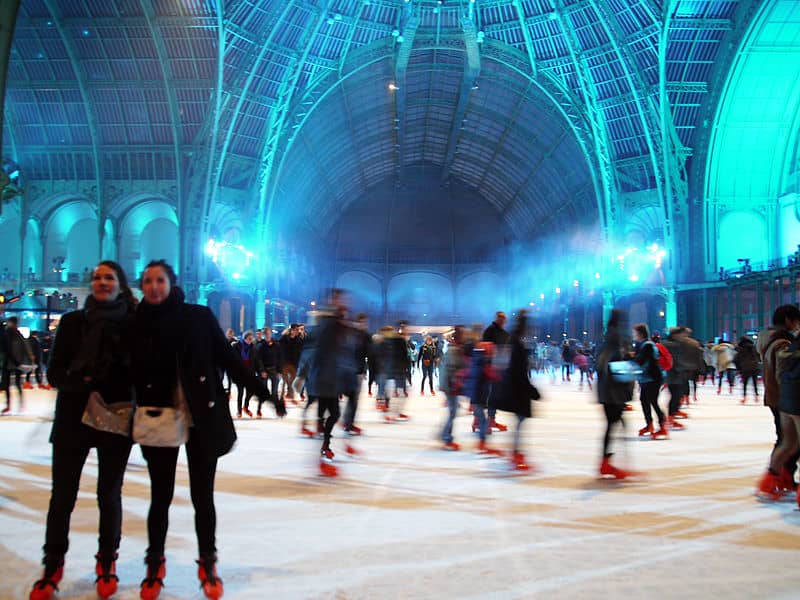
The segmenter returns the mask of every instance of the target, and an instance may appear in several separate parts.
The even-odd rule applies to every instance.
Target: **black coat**
[[[303,357],[310,352],[306,385],[310,395],[314,395],[323,398],[332,398],[336,399],[341,391],[342,377],[339,353],[342,348],[343,326],[333,310],[325,310],[318,313],[316,325],[310,329],[308,337],[303,348]],[[341,360],[354,363],[353,358],[341,356]]]
[[[299,335],[293,338],[287,333],[278,340],[281,346],[282,357],[284,365],[289,365],[298,366],[303,349],[304,341]]]
[[[269,400],[269,394],[262,382],[242,361],[226,339],[213,313],[205,306],[184,303],[180,300],[155,315],[146,313],[141,306],[137,312],[133,334],[133,369],[137,404],[141,406],[162,406],[171,404],[175,378],[171,373],[178,372],[193,422],[190,434],[193,440],[202,442],[212,456],[221,456],[230,451],[237,437],[229,409],[227,395],[223,387],[220,372],[224,370],[237,385],[243,385],[258,397]]]
[[[255,342],[251,344],[250,353],[250,369],[259,376],[265,369],[258,346]],[[241,358],[241,354],[244,342],[240,340],[233,343],[231,346],[236,354]],[[244,359],[242,359],[243,363]]]
[[[489,403],[498,410],[512,412],[521,417],[529,418],[532,416],[531,401],[539,399],[540,395],[536,387],[532,385],[528,376],[528,352],[522,343],[516,339],[510,339],[511,353],[508,366],[499,385],[493,386]]]
[[[759,371],[760,365],[759,356],[752,341],[744,337],[736,347],[737,353],[734,359],[734,363],[743,375],[751,375]]]
[[[282,368],[282,357],[281,346],[279,342],[272,340],[268,343],[263,340],[256,344],[257,349],[264,369],[271,373],[280,372]]]
[[[83,345],[88,329],[88,323],[84,310],[67,313],[61,318],[50,356],[47,381],[58,390],[50,442],[61,447],[81,447],[112,446],[123,448],[131,445],[131,439],[115,434],[98,431],[83,424],[81,420],[90,392],[98,390],[107,403],[130,402],[132,398],[132,384],[129,367],[129,356],[124,351],[112,358],[110,366],[102,377],[88,371],[74,371],[71,366]],[[119,325],[120,349],[127,347],[131,319],[129,318]],[[91,382],[84,381],[86,376],[92,378]]]
[[[619,406],[632,402],[633,383],[615,381],[610,374],[609,366],[610,362],[626,360],[628,358],[624,353],[619,343],[606,341],[598,352],[596,362],[598,403]]]
[[[509,343],[511,335],[496,322],[492,322],[484,331],[482,335],[482,341],[486,341],[491,342],[497,345],[504,345]]]

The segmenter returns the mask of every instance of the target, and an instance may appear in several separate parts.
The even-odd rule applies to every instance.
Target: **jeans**
[[[52,463],[52,491],[47,517],[44,551],[45,556],[62,557],[67,553],[69,545],[68,537],[71,517],[78,494],[81,475],[90,447],[61,447],[54,444]],[[107,556],[113,555],[119,547],[121,535],[122,515],[121,493],[125,469],[128,461],[131,445],[120,438],[122,443],[97,448],[98,465],[97,500],[99,511],[99,529],[98,548],[100,553]]]
[[[723,370],[718,370],[718,390],[721,390],[722,385],[723,375],[727,378],[727,381],[730,387],[733,388],[735,381],[735,369],[727,369]]]
[[[473,412],[473,416],[477,419],[478,423],[479,437],[481,441],[485,441],[487,433],[487,428],[488,422],[484,410],[484,406],[481,404],[472,404]]]
[[[448,415],[442,433],[442,440],[447,444],[452,443],[454,440],[452,432],[455,417],[456,417],[458,405],[458,396],[448,393],[446,395],[446,399],[448,411]]]
[[[783,430],[779,408],[769,407],[773,416],[776,434],[776,440],[773,449],[773,455],[783,441],[784,437]],[[797,464],[800,459],[800,448],[795,448],[785,461],[783,465],[790,473],[794,474],[797,468]]]
[[[292,388],[292,383],[296,377],[297,371],[297,367],[292,364],[285,364],[283,369],[282,376],[284,383],[284,388],[285,396],[290,399],[293,399],[294,395],[294,392]]]
[[[215,541],[216,515],[213,497],[217,458],[211,454],[206,445],[211,440],[198,440],[193,431],[185,446],[188,465],[191,499],[195,513],[195,526],[200,556],[213,556],[216,552]],[[173,448],[141,446],[142,453],[147,463],[151,486],[151,503],[147,518],[148,542],[147,557],[157,559],[164,555],[165,542],[168,528],[168,512],[174,493],[176,470],[179,448]]]
[[[344,412],[343,421],[345,430],[349,429],[355,423],[355,417],[358,407],[358,402],[362,379],[359,375],[358,383],[354,389],[344,394],[347,396],[347,401]]]
[[[521,431],[522,425],[526,417],[518,414],[517,417],[518,420],[516,430],[515,428],[513,439],[513,452],[517,453],[520,449],[520,445]]]
[[[388,399],[386,387],[388,378],[384,373],[378,373],[376,379],[378,388],[377,393],[378,398]]]
[[[427,377],[428,378],[431,395],[435,393],[433,387],[433,364],[426,365],[422,365],[422,375],[421,392],[424,392],[425,381]]]

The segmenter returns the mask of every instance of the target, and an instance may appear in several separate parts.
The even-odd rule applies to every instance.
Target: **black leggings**
[[[324,436],[323,447],[326,448],[330,445],[331,434],[334,427],[340,416],[340,409],[338,397],[320,397],[318,399],[320,411],[320,417],[323,418],[326,411],[328,416],[324,423]]]
[[[11,386],[11,379],[13,375],[15,377],[16,385],[20,399],[20,405],[22,402],[22,372],[16,369],[7,369],[3,371],[2,382],[2,387],[5,391],[7,396],[6,404],[7,408],[10,408],[11,400],[10,402],[11,392],[10,393]]]
[[[753,387],[755,396],[758,397],[758,386],[757,382],[758,378],[758,372],[742,372],[741,376],[743,383],[743,394],[746,398],[747,394],[748,381],[752,380]]]
[[[237,385],[238,392],[237,395],[237,415],[241,415],[242,411],[242,401],[243,397],[245,398],[244,405],[245,410],[249,410],[249,402],[253,395],[253,393],[248,390],[242,385]]]
[[[653,420],[651,410],[655,411],[660,425],[663,425],[665,421],[664,415],[658,403],[658,398],[661,385],[656,382],[640,382],[640,399],[646,423],[650,425]]]
[[[668,415],[673,416],[680,410],[681,400],[684,396],[688,396],[689,392],[689,386],[688,381],[684,383],[674,384],[668,384],[668,388],[670,393],[670,400],[668,406]]]
[[[62,557],[67,553],[69,545],[68,537],[71,517],[77,497],[82,470],[89,452],[90,446],[72,448],[54,444],[52,463],[52,487],[46,527],[45,543],[43,549],[45,556]],[[101,554],[111,556],[117,551],[121,539],[122,510],[121,493],[125,469],[128,461],[131,445],[120,436],[121,443],[98,447],[96,451],[98,460],[97,499],[99,511],[99,530],[98,547]]]
[[[426,378],[427,377],[429,381],[429,385],[431,394],[434,394],[433,383],[433,365],[432,364],[428,365],[422,365],[422,374],[423,374],[421,386],[421,392],[424,392],[424,386]]]
[[[199,556],[204,557],[213,556],[216,552],[215,541],[216,515],[213,496],[217,459],[209,450],[206,444],[197,441],[194,429],[185,447],[188,465],[191,498],[195,513],[195,527],[198,543]],[[151,503],[147,518],[148,538],[147,558],[156,560],[163,556],[168,526],[168,512],[174,493],[176,470],[179,448],[170,448],[141,446],[142,453],[146,461],[151,482]]]
[[[608,457],[612,455],[610,451],[611,441],[611,434],[613,426],[618,422],[624,430],[625,424],[623,418],[624,404],[613,404],[607,403],[603,405],[607,423],[603,444],[603,457]]]
[[[38,385],[42,385],[43,381],[43,376],[41,366],[37,364],[34,371],[27,373],[25,379],[26,383],[30,383],[32,374],[33,375]]]

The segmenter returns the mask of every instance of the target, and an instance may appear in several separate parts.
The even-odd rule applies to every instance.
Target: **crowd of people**
[[[637,436],[661,441],[684,427],[685,405],[697,400],[697,385],[712,380],[721,394],[726,381],[732,394],[738,372],[745,403],[749,385],[758,401],[761,375],[764,401],[774,415],[776,439],[766,472],[757,483],[758,497],[771,502],[796,491],[795,473],[800,452],[800,309],[791,304],[776,309],[772,326],[753,339],[699,343],[688,327],[672,327],[663,339],[644,323],[629,324],[624,311],[613,310],[599,344],[570,341],[537,343],[528,337],[528,313],[521,309],[508,329],[506,314],[498,311],[488,327],[455,325],[446,337],[427,335],[414,342],[403,323],[370,332],[366,314],[350,315],[346,292],[334,288],[305,324],[291,324],[275,340],[271,328],[224,334],[208,308],[186,302],[173,268],[162,260],[149,263],[140,281],[142,299],[137,302],[120,265],[104,260],[91,272],[91,292],[83,309],[62,317],[47,361],[34,355],[44,351],[21,335],[12,316],[2,334],[3,387],[10,407],[10,381],[15,378],[21,399],[20,374],[37,370],[20,366],[49,363],[46,383],[58,389],[52,431],[52,493],[47,515],[42,576],[31,589],[30,600],[52,599],[63,576],[72,514],[86,457],[94,448],[98,459],[97,503],[100,515],[96,573],[97,596],[109,599],[117,590],[116,562],[122,526],[122,482],[133,443],[140,444],[150,479],[150,506],[147,516],[148,544],[140,596],[144,600],[158,599],[166,576],[165,543],[180,446],[185,447],[197,538],[198,578],[205,597],[221,598],[224,584],[217,574],[216,521],[214,482],[218,458],[231,451],[236,439],[235,419],[263,417],[265,401],[279,417],[286,415],[286,403],[299,407],[301,435],[319,439],[319,473],[330,478],[339,474],[331,441],[338,422],[344,429],[345,453],[358,454],[352,441],[363,432],[357,421],[362,389],[375,400],[375,408],[387,424],[410,420],[406,403],[414,370],[419,370],[420,396],[443,393],[446,416],[438,435],[443,451],[461,450],[453,429],[461,398],[468,398],[477,453],[490,457],[505,457],[508,471],[522,474],[533,468],[521,444],[524,421],[533,415],[532,402],[541,397],[531,375],[538,373],[541,381],[573,381],[595,392],[606,419],[598,471],[600,477],[621,481],[637,475],[614,464],[615,430],[623,428],[637,392],[645,422]],[[512,416],[511,452],[489,443],[490,436],[510,429],[499,421],[498,412]],[[229,409],[234,383],[237,387],[235,412]],[[668,389],[669,402],[662,408],[658,397]],[[253,397],[258,400],[255,415],[250,408]]]
[[[0,389],[6,393],[6,404],[0,415],[9,415],[12,411],[11,396],[12,382],[17,391],[19,410],[23,411],[24,405],[23,390],[34,389],[33,377],[39,389],[51,389],[50,384],[45,380],[44,371],[48,363],[51,341],[51,337],[37,332],[32,332],[29,337],[25,338],[19,329],[17,316],[11,316],[0,328]]]

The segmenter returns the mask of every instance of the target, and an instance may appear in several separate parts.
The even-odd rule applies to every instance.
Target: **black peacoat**
[[[123,449],[131,444],[130,439],[116,434],[98,431],[83,424],[81,420],[90,393],[97,389],[107,403],[130,402],[132,397],[132,383],[129,373],[129,358],[126,353],[113,357],[109,371],[102,382],[95,378],[87,382],[85,377],[93,377],[92,373],[73,369],[73,361],[84,344],[88,327],[87,319],[84,310],[67,313],[61,318],[50,357],[47,375],[49,383],[58,390],[53,424],[49,442],[64,447],[94,447],[100,445],[116,445]],[[118,345],[120,349],[126,348],[131,319],[128,317],[121,323],[117,335],[121,336]]]
[[[177,356],[176,367],[193,422],[190,434],[193,440],[205,445],[212,456],[221,456],[229,452],[237,438],[220,372],[225,371],[237,385],[242,385],[259,397],[269,401],[270,397],[265,386],[252,370],[247,368],[225,337],[213,313],[205,306],[178,302],[162,320],[165,328],[163,340],[168,336],[172,338]],[[148,346],[141,337],[147,334],[147,327],[137,327],[133,330],[134,344],[133,355],[137,405],[149,405],[148,390],[159,386],[148,379],[151,375],[146,366],[148,357],[143,355],[142,349]],[[142,314],[137,314],[137,320],[142,318]]]

